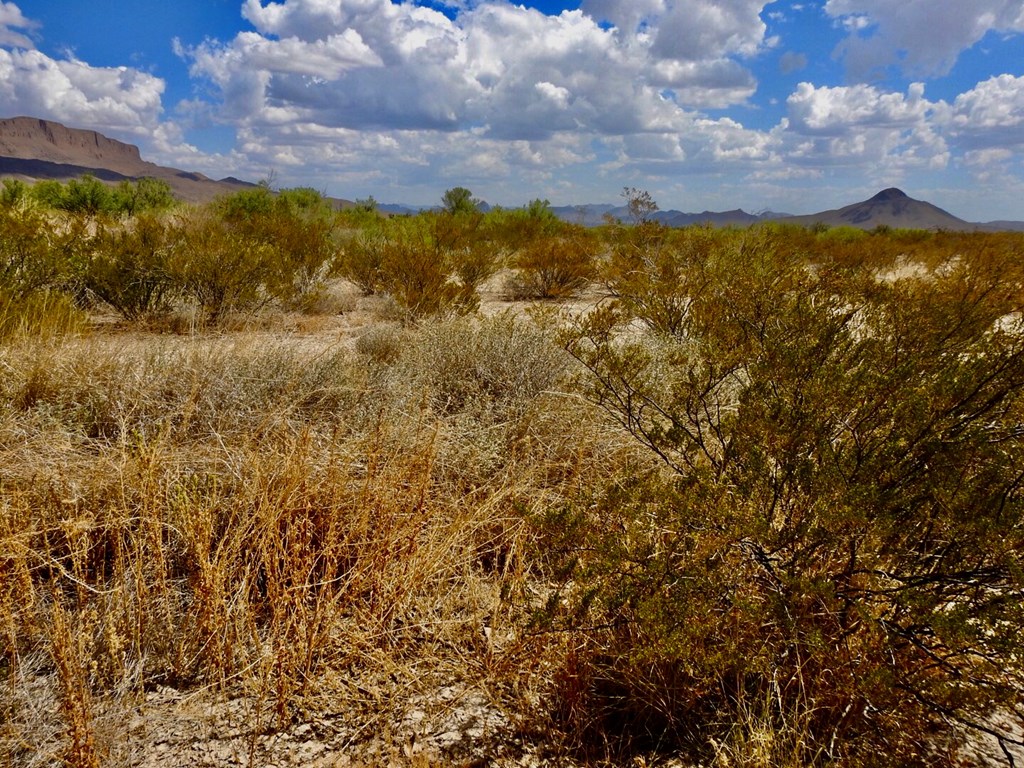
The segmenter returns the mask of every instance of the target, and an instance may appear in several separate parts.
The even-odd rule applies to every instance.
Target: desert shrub
[[[612,241],[611,256],[604,269],[603,281],[608,292],[619,300],[629,313],[655,332],[678,336],[684,331],[693,297],[700,294],[707,277],[708,267],[724,249],[743,247],[733,234],[704,227],[689,227],[670,234],[668,230],[656,225],[627,229],[619,228]],[[750,233],[751,241],[768,235]]]
[[[41,212],[5,206],[0,212],[0,286],[8,294],[21,296],[58,283],[66,268],[51,248],[50,239],[51,230],[49,222]]]
[[[357,337],[355,347],[357,353],[375,364],[391,364],[398,360],[408,340],[401,326],[396,324],[378,324],[370,327]]]
[[[529,202],[524,208],[510,209],[495,208],[488,212],[483,219],[482,228],[490,240],[507,252],[512,252],[523,247],[536,239],[570,232],[572,227],[564,223],[556,216],[547,200],[536,199]]]
[[[476,292],[481,285],[494,275],[503,264],[507,249],[490,222],[490,218],[474,210],[455,214],[446,212],[421,214],[420,218],[430,230],[429,238],[435,252],[447,262],[449,270],[462,286],[467,296]]]
[[[477,282],[490,273],[489,255],[476,247],[468,233],[476,227],[477,216],[455,217],[449,214],[428,214],[404,218],[378,219],[342,248],[338,261],[338,273],[353,282],[365,293],[386,293],[412,318],[470,312],[478,306]]]
[[[1019,318],[1020,292],[1004,278],[1017,268],[1011,251],[975,266],[970,255],[927,279],[881,284],[864,268],[808,264],[754,232],[740,247],[714,250],[685,294],[688,304],[674,333],[638,334],[635,319],[657,328],[638,301],[612,302],[581,320],[564,338],[567,349],[590,371],[584,391],[665,465],[667,472],[620,480],[574,513],[585,518],[574,543],[561,542],[559,572],[571,581],[550,603],[546,619],[580,637],[559,675],[560,726],[576,746],[623,751],[661,745],[705,759],[755,758],[752,742],[775,737],[759,764],[931,765],[952,724],[989,728],[992,713],[1018,707],[1024,686],[1018,658],[1023,630],[1024,504],[1019,464],[1024,406],[1024,351]],[[1018,739],[1011,731],[991,727],[1004,744]]]
[[[450,414],[468,411],[501,421],[519,413],[543,391],[553,388],[565,373],[568,361],[563,351],[556,346],[550,336],[529,322],[516,319],[509,314],[488,318],[461,318],[424,327],[405,355],[409,378],[427,390],[431,406],[439,414]]]
[[[384,231],[384,222],[374,214],[372,221],[354,236],[350,237],[340,248],[332,271],[353,283],[365,295],[372,295],[382,288],[382,271],[387,240]]]
[[[169,263],[170,275],[185,297],[194,302],[201,312],[204,323],[217,324],[227,313],[252,311],[266,304],[270,300],[267,285],[272,277],[273,247],[244,232],[234,231],[217,218],[201,212],[182,219],[174,238],[174,244]]]
[[[453,278],[450,252],[441,248],[430,236],[429,230],[422,219],[408,219],[391,228],[383,253],[381,269],[381,285],[413,318],[452,313],[458,314],[474,310],[480,301],[474,287],[461,284]]]
[[[112,189],[96,178],[87,174],[79,178],[70,180],[65,184],[63,192],[55,207],[70,213],[91,216],[98,216],[102,214],[114,213],[116,209],[114,195]]]
[[[170,186],[166,181],[153,178],[145,177],[134,181],[123,181],[113,189],[111,205],[113,210],[118,213],[129,217],[150,212],[157,212],[169,209],[175,205],[176,201]]]
[[[274,251],[270,288],[271,292],[287,306],[307,308],[315,305],[325,290],[327,278],[331,271],[337,256],[337,247],[333,238],[334,227],[332,219],[322,215],[289,214],[285,211],[276,211],[264,225],[261,237]]]
[[[251,189],[247,189],[219,197],[211,206],[215,215],[229,224],[239,226],[251,226],[257,224],[261,218],[270,214],[274,209],[275,205],[274,196],[269,186],[261,184]]]
[[[97,237],[82,281],[86,288],[127,320],[137,320],[169,309],[177,285],[171,273],[172,239],[180,234],[169,222],[152,215],[142,215],[128,225],[104,229]]]
[[[18,179],[10,178],[5,178],[0,189],[0,206],[7,207],[15,207],[23,205],[29,202],[30,198],[30,188],[26,183]]]
[[[39,210],[31,206],[0,207],[0,289],[13,298],[25,297],[39,291],[62,290],[75,296],[79,277],[93,243],[92,231],[87,221],[80,217],[63,217]]]
[[[504,251],[482,224],[484,216],[474,211],[457,213],[429,212],[414,217],[374,218],[364,223],[362,230],[340,247],[336,262],[335,272],[353,283],[365,294],[387,293],[412,317],[469,312],[479,306],[478,287],[495,273],[502,263]]]
[[[334,238],[335,221],[329,205],[318,191],[308,188],[285,189],[275,194],[265,185],[223,197],[215,202],[213,210],[224,226],[234,236],[262,250],[265,269],[265,287],[269,294],[290,308],[308,309],[321,303],[328,276],[334,267],[338,250]]]
[[[58,209],[64,194],[64,187],[59,181],[53,180],[43,180],[32,185],[30,189],[30,198],[36,203],[43,207],[54,209]]]
[[[515,299],[542,299],[563,298],[576,295],[596,277],[598,270],[596,257],[597,239],[581,230],[577,230],[561,236],[538,237],[521,248],[512,261],[516,271],[507,280],[505,290],[507,295]]]

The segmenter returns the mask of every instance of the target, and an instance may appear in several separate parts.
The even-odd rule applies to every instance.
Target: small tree
[[[649,192],[632,187],[624,187],[621,196],[626,200],[630,218],[635,225],[646,223],[654,213],[658,211],[659,207]]]
[[[104,213],[110,213],[114,211],[114,197],[110,188],[98,179],[88,174],[78,179],[72,179],[66,185],[63,196],[58,206],[62,210],[88,216],[97,216]]]
[[[119,213],[129,216],[133,216],[152,211],[161,211],[171,208],[176,202],[172,189],[166,181],[148,177],[133,181],[123,181],[114,190],[112,194],[112,208]]]
[[[478,213],[482,202],[472,196],[472,192],[468,189],[463,187],[454,187],[445,192],[442,199],[443,207],[446,212],[452,214],[473,214]]]

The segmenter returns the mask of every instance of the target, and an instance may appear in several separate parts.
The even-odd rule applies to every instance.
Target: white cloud
[[[26,18],[18,6],[12,2],[0,2],[0,47],[9,47],[27,49],[31,49],[35,47],[31,39],[26,34],[14,30],[30,32],[38,28],[38,23]]]
[[[795,131],[806,134],[839,135],[847,133],[853,128],[909,128],[923,123],[934,106],[924,98],[924,86],[919,83],[911,84],[907,94],[883,92],[872,86],[858,85],[843,87],[817,87],[811,83],[802,82],[787,100],[789,118]]]
[[[651,22],[665,10],[665,0],[582,0],[581,9],[595,20],[603,22],[609,22],[628,36],[636,33],[641,27]]]
[[[969,150],[999,149],[1005,151],[1011,148],[1018,152],[1024,151],[1024,77],[1001,75],[979,83],[971,90],[959,95],[954,102],[951,123],[951,132],[962,146]]]
[[[76,59],[55,60],[36,50],[0,50],[0,101],[10,114],[23,114],[56,120],[73,126],[83,125],[122,134],[145,135],[158,124],[164,81],[147,73],[125,67],[93,67]]]
[[[652,51],[656,57],[690,61],[713,60],[735,54],[751,57],[764,45],[766,27],[759,14],[768,3],[764,0],[676,0],[659,20]]]
[[[814,164],[876,163],[892,168],[943,168],[949,163],[951,153],[940,128],[948,122],[949,108],[944,102],[931,102],[924,97],[924,85],[913,83],[906,94],[882,91],[872,86],[818,87],[804,81],[787,100],[789,129],[792,136],[791,156],[796,162]]]
[[[382,130],[465,130],[481,126],[493,138],[537,140],[570,130],[609,136],[672,130],[686,115],[680,106],[723,108],[746,100],[757,90],[753,74],[731,57],[755,55],[764,45],[763,0],[678,0],[669,4],[661,0],[592,0],[581,10],[552,15],[502,2],[471,3],[452,18],[428,8],[382,0],[289,0],[268,3],[246,0],[242,13],[257,29],[225,43],[208,42],[189,51],[193,75],[206,77],[219,88],[225,118],[255,126],[303,120],[317,125]],[[602,18],[637,30],[642,21],[649,26],[638,35],[600,26]]]
[[[1018,0],[889,0],[828,0],[825,6],[826,13],[843,24],[851,35],[838,49],[851,73],[858,78],[866,78],[880,69],[895,65],[911,76],[922,77],[948,74],[961,52],[975,45],[989,32],[1012,33],[1024,32],[1024,5]]]
[[[975,88],[958,96],[953,104],[957,114],[954,122],[962,129],[985,130],[1019,129],[1024,125],[1024,77],[1020,77],[1004,74],[979,83]],[[1017,138],[1024,143],[1024,134],[1016,133]]]

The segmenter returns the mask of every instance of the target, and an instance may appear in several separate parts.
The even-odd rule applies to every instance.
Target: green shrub
[[[429,227],[424,219],[404,219],[392,226],[384,247],[381,268],[381,287],[404,309],[414,318],[452,313],[459,314],[474,310],[478,306],[479,298],[474,286],[466,286],[453,279],[451,254],[432,239]]]
[[[513,262],[516,272],[506,280],[505,292],[511,299],[543,299],[564,298],[576,295],[586,287],[597,275],[598,268],[596,258],[597,243],[595,238],[581,231],[576,231],[564,236],[540,236],[525,245],[515,256]]]
[[[252,311],[266,304],[271,299],[266,286],[273,276],[274,248],[261,240],[233,230],[216,218],[201,213],[183,219],[174,239],[175,243],[169,264],[171,277],[185,297],[193,301],[201,312],[203,323],[214,325],[222,320],[227,313]]]
[[[55,207],[73,214],[80,214],[94,217],[103,214],[113,213],[116,209],[114,195],[112,189],[96,178],[88,174],[76,179],[72,179],[67,182],[59,201]]]
[[[587,520],[553,572],[567,574],[566,587],[550,601],[547,620],[578,635],[559,675],[560,726],[575,745],[628,753],[639,746],[685,750],[701,761],[751,754],[752,739],[776,737],[760,765],[787,764],[931,765],[951,726],[991,723],[993,713],[1018,706],[1024,687],[1020,658],[1024,633],[1024,499],[1019,457],[1024,439],[1024,346],[1020,332],[1020,268],[1014,252],[971,254],[924,280],[879,283],[866,268],[809,264],[775,245],[771,234],[754,232],[704,258],[699,276],[678,292],[686,303],[674,333],[638,333],[636,319],[659,329],[640,300],[614,302],[588,315],[563,337],[567,348],[590,373],[583,390],[661,461],[669,472],[623,479],[574,512]],[[1014,735],[994,727],[1004,742]]]
[[[116,212],[130,217],[149,212],[157,212],[167,210],[176,205],[176,200],[169,184],[163,180],[146,177],[133,181],[123,181],[112,191],[112,208]]]
[[[137,218],[130,224],[102,231],[97,238],[83,280],[85,287],[127,320],[135,320],[168,310],[177,286],[170,270],[171,264],[172,239],[179,234],[170,223],[153,215],[144,215]]]
[[[29,186],[19,179],[9,178],[4,178],[0,193],[0,206],[5,207],[18,207],[27,203],[30,199],[30,190]]]
[[[334,266],[334,272],[353,283],[365,295],[372,295],[382,289],[382,272],[388,240],[379,221],[375,219],[376,226],[369,226],[340,247]]]
[[[699,294],[706,277],[708,263],[714,261],[716,254],[726,248],[731,235],[705,227],[687,227],[669,236],[669,230],[655,225],[618,230],[612,242],[612,254],[604,272],[604,283],[609,292],[621,301],[628,312],[656,332],[677,336],[684,330],[693,296]]]
[[[334,226],[333,219],[322,216],[276,211],[265,223],[258,238],[273,249],[271,282],[269,287],[272,294],[288,307],[307,308],[315,304],[325,289],[327,277],[331,272],[337,259],[338,249],[334,239]]]
[[[13,298],[24,297],[39,291],[71,289],[91,244],[91,236],[85,222],[78,218],[59,219],[34,207],[0,207],[0,290]]]
[[[342,248],[338,260],[338,273],[355,284],[366,294],[382,292],[391,296],[399,306],[413,318],[449,314],[462,314],[475,310],[479,303],[477,285],[497,268],[493,258],[471,235],[478,223],[478,217],[428,213],[413,217],[378,219]]]

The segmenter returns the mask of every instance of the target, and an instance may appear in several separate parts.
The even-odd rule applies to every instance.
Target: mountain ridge
[[[68,127],[58,122],[24,116],[0,119],[0,177],[15,177],[30,180],[52,180],[65,181],[88,173],[103,181],[112,183],[149,177],[166,181],[176,196],[187,202],[206,202],[218,196],[254,186],[250,183],[235,179],[213,180],[203,174],[158,165],[144,160],[137,146],[107,137],[97,131]]]
[[[187,202],[206,202],[220,195],[254,187],[252,183],[231,176],[215,181],[201,173],[162,166],[144,160],[137,146],[107,137],[97,131],[68,127],[58,122],[25,116],[0,119],[0,177],[15,177],[30,180],[66,180],[88,174],[108,183],[151,177],[166,181],[176,196]],[[752,214],[740,209],[691,213],[673,210],[655,212],[651,218],[674,228],[697,224],[743,227],[770,220],[802,225],[850,226],[869,230],[881,226],[910,229],[939,229],[957,231],[1024,231],[1024,221],[968,222],[928,202],[912,198],[898,188],[890,187],[865,200],[836,209],[805,215],[795,215],[767,212]],[[627,206],[607,204],[553,206],[552,211],[562,220],[589,225],[601,224],[607,217],[629,222]],[[413,213],[420,208],[382,203],[381,209],[393,213]],[[352,204],[347,201],[336,200],[341,208]]]

